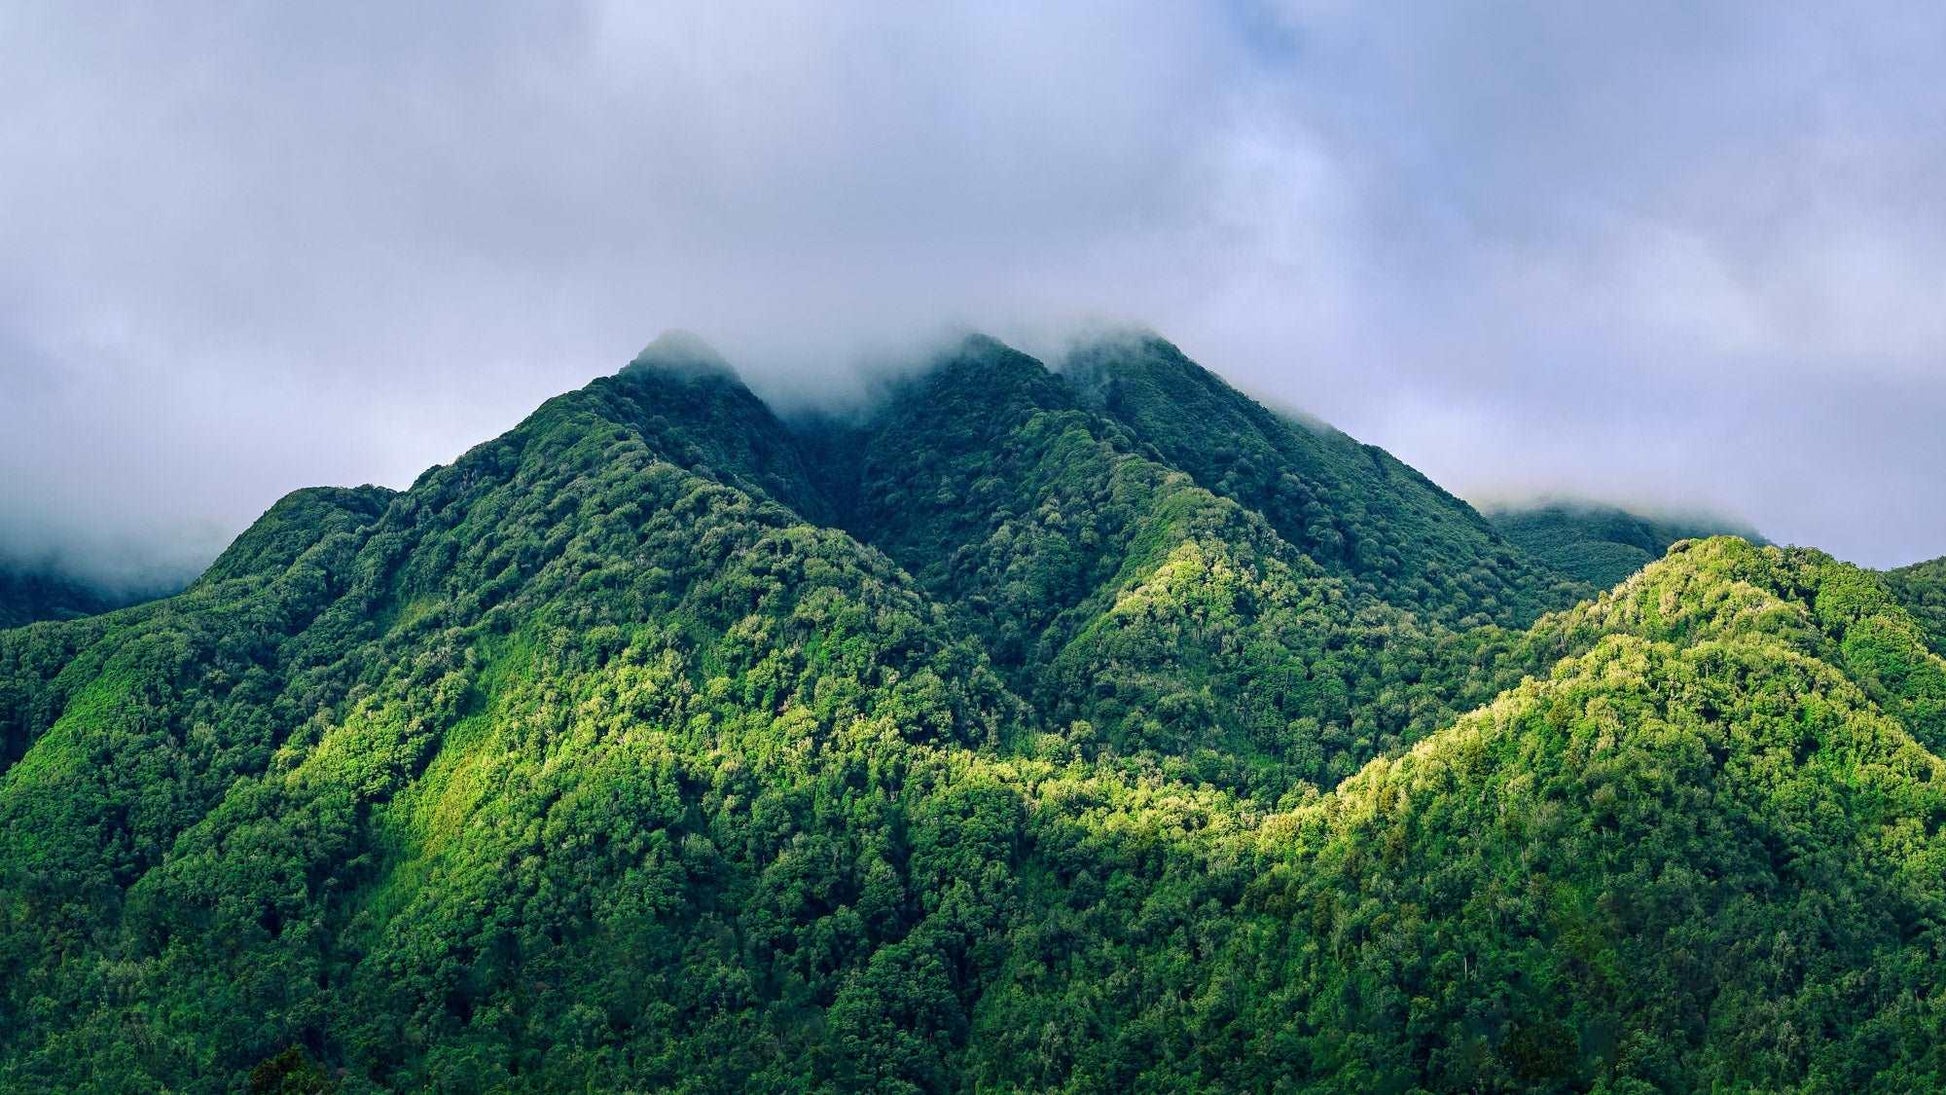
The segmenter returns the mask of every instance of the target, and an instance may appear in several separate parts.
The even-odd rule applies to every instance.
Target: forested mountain
[[[1652,517],[1597,503],[1559,501],[1489,510],[1487,516],[1499,532],[1533,558],[1559,572],[1599,588],[1610,587],[1662,555],[1678,540],[1734,534],[1759,545],[1765,542],[1754,530],[1733,521],[1704,517]]]
[[[0,628],[17,627],[43,620],[65,620],[104,612],[156,596],[161,592],[131,592],[108,588],[49,566],[14,562],[0,558]]]
[[[852,419],[784,423],[699,343],[674,338],[401,491],[303,490],[281,501],[179,597],[0,638],[0,1088],[11,1090],[1069,1090],[1915,1090],[1945,1084],[1946,663],[1928,649],[1914,581],[1730,538],[1690,541],[1598,599],[1522,552],[1471,509],[1379,451],[1257,407],[1156,339],[1087,347],[1057,371],[988,339],[971,339]]]
[[[1278,415],[1236,391],[1160,338],[1144,335],[1102,339],[1072,352],[1063,368],[1096,407],[1171,465],[1192,475],[1199,484],[1262,515],[1281,537],[1329,570],[1377,591],[1386,599],[1448,622],[1526,624],[1545,610],[1594,591],[1572,587],[1516,550],[1475,510],[1376,446],[1361,444],[1334,429]]]

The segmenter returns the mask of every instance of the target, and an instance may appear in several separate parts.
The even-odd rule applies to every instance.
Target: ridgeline
[[[1731,537],[1677,541],[1610,589],[1535,551],[1382,450],[1264,409],[1154,337],[1089,345],[1057,368],[974,337],[847,419],[783,422],[700,342],[674,338],[399,491],[302,490],[279,502],[180,596],[0,637],[0,1086],[8,1090],[343,1091],[1405,1091],[1920,1090],[1945,1085],[1946,680],[1936,566],[1885,575]]]

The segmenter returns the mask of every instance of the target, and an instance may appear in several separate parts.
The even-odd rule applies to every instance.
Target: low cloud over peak
[[[1598,11],[1481,3],[1384,9],[1331,3],[1089,6],[967,5],[909,13],[849,4],[652,12],[633,5],[180,6],[115,16],[34,3],[0,13],[0,463],[0,551],[81,555],[104,569],[195,564],[289,488],[315,483],[406,482],[559,392],[626,362],[647,329],[693,327],[764,394],[824,400],[958,327],[983,328],[1044,357],[1089,316],[1144,323],[1267,402],[1304,408],[1398,454],[1461,494],[1573,493],[1737,512],[1771,535],[1881,566],[1946,552],[1946,321],[1935,304],[1946,281],[1946,133],[1937,52],[1946,17],[1902,4],[1616,5]]]

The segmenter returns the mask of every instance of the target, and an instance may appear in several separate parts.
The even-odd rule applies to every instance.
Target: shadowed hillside
[[[1533,558],[1563,574],[1598,588],[1607,589],[1662,555],[1679,540],[1733,534],[1755,543],[1764,543],[1762,536],[1736,522],[1709,518],[1650,517],[1609,506],[1580,502],[1552,502],[1490,510],[1488,517],[1499,532]]]

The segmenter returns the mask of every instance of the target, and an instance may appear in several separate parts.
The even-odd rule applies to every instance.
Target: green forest
[[[178,596],[0,633],[0,1090],[94,1092],[1394,1092],[1917,1091],[1946,1084],[1946,560],[1881,575],[1808,550],[1650,529],[1660,540],[1491,520],[1381,449],[1253,402],[1158,337],[1090,343],[1054,365],[972,336],[853,413],[779,417],[704,347],[669,340],[401,490],[317,488],[282,498]]]

